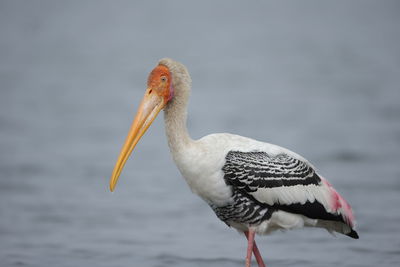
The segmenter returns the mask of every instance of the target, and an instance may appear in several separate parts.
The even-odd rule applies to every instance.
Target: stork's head
[[[165,59],[160,60],[159,64],[152,70],[148,77],[147,88],[125,141],[113,171],[110,182],[110,190],[113,191],[123,168],[128,158],[138,142],[154,120],[160,111],[166,107],[171,102],[177,92],[179,94],[185,93],[181,90],[189,90],[191,80],[186,68],[181,64],[170,59],[165,58]],[[174,89],[176,88],[180,89],[177,91]],[[182,86],[182,84],[187,85],[189,86]]]

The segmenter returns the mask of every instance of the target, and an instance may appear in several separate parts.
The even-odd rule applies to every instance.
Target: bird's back
[[[192,190],[206,200],[216,213],[219,218],[229,225],[244,231],[250,226],[255,227],[260,234],[265,234],[277,229],[288,229],[309,226],[323,227],[330,231],[334,231],[358,238],[357,234],[354,230],[354,218],[351,208],[329,183],[316,172],[314,167],[305,159],[299,155],[285,148],[236,135],[222,133],[209,135],[197,141],[191,152],[183,154],[193,156],[189,159],[185,159],[191,171],[186,171],[184,160],[180,160],[177,164]],[[193,169],[193,163],[198,167]]]

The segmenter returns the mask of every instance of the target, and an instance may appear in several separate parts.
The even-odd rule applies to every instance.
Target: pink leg
[[[251,258],[253,249],[254,241],[255,232],[251,230],[249,230],[246,235],[248,240],[247,254],[246,257],[245,265],[246,267],[250,267],[251,265]]]
[[[253,238],[254,242],[253,251],[254,254],[259,267],[266,267],[265,263],[264,263],[262,258],[255,241],[254,238],[254,231],[253,234]],[[249,240],[250,237],[249,236],[250,233],[247,231],[245,232],[244,232],[247,239]]]

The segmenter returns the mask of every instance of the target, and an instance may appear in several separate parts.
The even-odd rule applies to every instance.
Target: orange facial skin
[[[173,95],[172,78],[169,71],[168,67],[167,67],[163,65],[159,65],[153,69],[149,75],[147,85],[150,90],[149,93],[151,93],[154,91],[159,95],[163,97],[166,103],[170,100],[172,99]]]

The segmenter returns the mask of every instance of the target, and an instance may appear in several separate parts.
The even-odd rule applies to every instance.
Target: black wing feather
[[[254,152],[250,152],[230,151],[226,157],[226,162],[222,169],[225,175],[224,178],[226,183],[249,192],[257,191],[260,188],[269,188],[286,186],[305,185],[311,185],[309,184],[319,185],[321,180],[312,167],[308,163],[292,157],[286,154],[270,155],[265,152],[256,151]]]
[[[219,218],[226,222],[232,221],[241,222],[246,222],[250,224],[256,224],[270,218],[274,211],[281,210],[297,214],[301,214],[309,218],[342,222],[346,224],[345,220],[341,214],[328,212],[324,206],[316,199],[304,202],[284,203],[265,203],[254,197],[253,193],[260,189],[297,186],[299,185],[306,186],[311,185],[318,186],[322,186],[322,180],[309,163],[293,157],[284,153],[272,155],[262,151],[245,152],[237,151],[230,151],[226,156],[226,161],[222,169],[224,173],[224,179],[226,184],[232,186],[234,203],[225,207],[212,207]],[[353,229],[347,235],[353,238],[358,238],[357,234]]]

